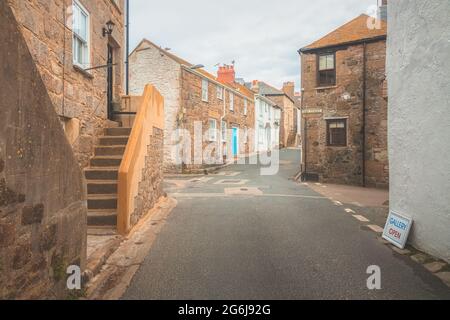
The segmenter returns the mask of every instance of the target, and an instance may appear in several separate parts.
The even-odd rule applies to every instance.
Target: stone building
[[[391,2],[389,9],[389,21],[387,67],[389,82],[389,153],[391,162],[390,173],[390,209],[399,214],[412,218],[414,222],[409,239],[411,244],[418,248],[450,263],[450,145],[448,139],[450,135],[450,115],[449,111],[450,93],[450,82],[447,74],[450,69],[450,41],[443,41],[450,39],[450,1],[432,1],[425,3],[418,1],[397,0]],[[446,276],[445,272],[437,275]]]
[[[304,124],[303,129],[303,149],[302,170],[304,179],[308,180],[382,188],[389,188],[389,171],[387,145],[387,99],[385,66],[386,58],[386,43],[387,23],[365,15],[361,15],[317,41],[299,50],[301,56],[303,105],[302,110]]]
[[[164,159],[165,170],[171,172],[179,172],[183,170],[202,169],[214,162],[222,162],[224,156],[229,159],[242,154],[247,154],[253,151],[253,144],[249,134],[254,127],[254,93],[250,90],[235,81],[235,72],[233,66],[224,66],[219,69],[217,77],[182,59],[147,40],[143,40],[130,55],[130,89],[132,93],[139,93],[146,83],[152,83],[161,93],[165,99],[165,141]],[[213,144],[211,153],[212,159],[206,160],[200,152]],[[194,137],[198,130],[204,137],[200,146],[194,143]],[[186,135],[180,136],[181,130],[186,130],[192,139],[189,143]],[[195,123],[202,123],[202,129],[195,128]]]
[[[293,82],[286,82],[281,90],[277,89],[270,85],[262,81],[255,80],[251,83],[246,83],[247,87],[251,88],[256,93],[269,99],[277,105],[281,110],[280,136],[279,139],[281,148],[295,146],[297,138],[297,123],[296,119],[297,115],[297,109],[294,98],[295,86]]]
[[[110,53],[114,65],[111,74],[111,100],[117,102],[122,94],[124,46],[124,0],[49,0],[45,1],[33,0],[5,0],[11,7],[43,80],[55,109],[61,121],[81,167],[86,167],[101,133],[108,123],[108,70],[105,66],[108,62],[108,54]],[[102,32],[109,20],[115,25],[111,35],[106,35]]]
[[[43,82],[42,71],[37,68],[28,43],[24,39],[21,27],[17,22],[7,2],[0,0],[0,43],[0,108],[1,112],[0,125],[0,299],[60,299],[67,298],[66,275],[67,265],[77,265],[83,270],[86,264],[86,192],[80,168],[65,135],[46,87]],[[29,5],[29,1],[21,1],[22,5]]]

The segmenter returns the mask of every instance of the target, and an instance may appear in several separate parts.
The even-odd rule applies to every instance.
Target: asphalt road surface
[[[281,152],[280,172],[274,176],[260,176],[260,165],[233,165],[221,171],[229,176],[213,175],[205,177],[173,177],[167,179],[167,192],[178,200],[178,205],[171,214],[142,266],[135,276],[123,299],[197,299],[201,300],[232,299],[257,300],[300,299],[450,299],[450,290],[440,280],[409,258],[395,253],[377,239],[377,234],[362,227],[361,223],[332,202],[303,185],[289,179],[298,172],[300,153],[296,150],[285,150]],[[379,266],[381,270],[381,290],[368,290],[367,285],[367,268],[373,265]],[[228,195],[237,192],[243,195]]]

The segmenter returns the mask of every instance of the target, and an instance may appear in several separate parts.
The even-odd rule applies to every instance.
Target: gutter
[[[327,49],[332,50],[342,49],[349,46],[380,41],[387,40],[387,35],[383,35],[381,36],[380,36],[369,38],[340,43],[338,44],[327,46],[315,48],[309,48],[307,47],[299,49],[298,52],[299,54],[304,53],[313,53]]]

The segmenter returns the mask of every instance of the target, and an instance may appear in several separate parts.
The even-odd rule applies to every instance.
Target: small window
[[[318,86],[321,87],[328,86],[332,86],[336,84],[336,79],[335,58],[335,54],[318,55]]]
[[[244,99],[244,110],[243,114],[246,116],[248,112],[248,103],[247,99]]]
[[[216,123],[218,122],[214,119],[209,119],[209,140],[212,141],[216,141],[217,139],[217,128]]]
[[[216,87],[217,93],[217,97],[219,100],[223,100],[223,88],[219,86]]]
[[[229,94],[230,104],[230,110],[233,111],[234,111],[234,95],[231,91]]]
[[[207,102],[208,102],[208,87],[209,83],[208,80],[204,79],[202,81],[202,101]]]
[[[89,67],[90,61],[89,29],[89,12],[77,1],[73,1],[73,25],[72,29],[73,33],[73,63],[85,69]]]
[[[227,141],[227,125],[226,121],[222,121],[222,127],[221,125],[222,131],[222,141],[225,142]]]
[[[330,146],[347,146],[347,120],[345,119],[340,119],[338,120],[327,120],[327,145]]]

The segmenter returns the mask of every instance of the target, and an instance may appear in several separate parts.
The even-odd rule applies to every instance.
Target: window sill
[[[334,86],[326,86],[320,87],[316,87],[315,90],[323,90],[336,89],[337,87],[337,85],[332,85]]]
[[[339,149],[344,149],[344,148],[346,149],[350,146],[346,145],[327,145],[327,147]]]
[[[74,70],[80,73],[85,77],[89,79],[93,79],[94,77],[91,73],[85,70],[81,67],[78,65],[74,64],[73,66]]]

